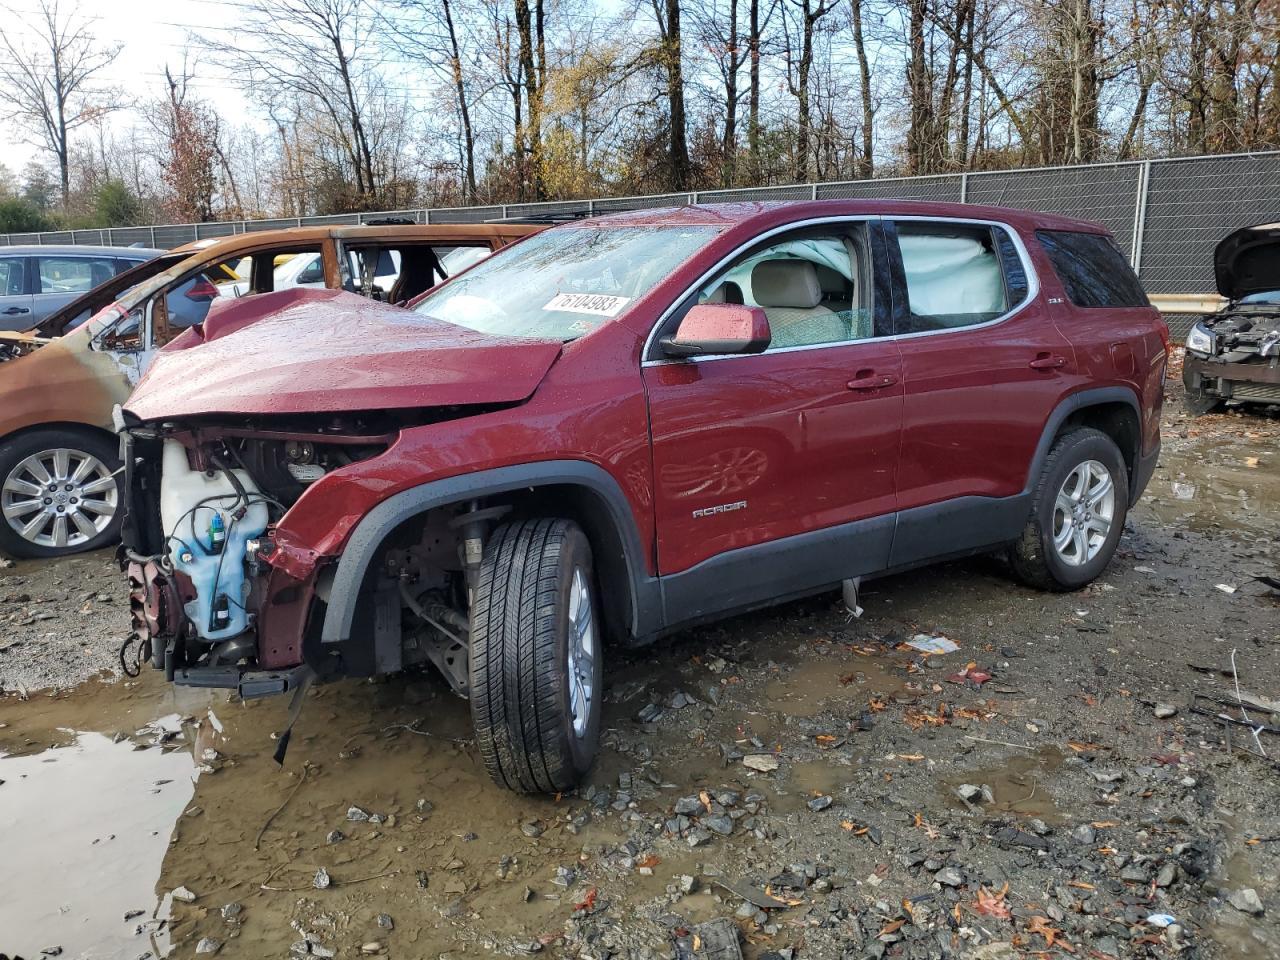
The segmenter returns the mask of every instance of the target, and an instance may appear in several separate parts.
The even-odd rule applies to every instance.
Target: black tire
[[[72,535],[73,523],[66,521],[69,542],[62,546],[28,540],[14,525],[20,518],[9,519],[8,511],[0,515],[0,552],[19,558],[53,558],[96,549],[118,540],[124,512],[123,474],[119,472],[118,445],[111,437],[86,430],[47,428],[30,431],[0,443],[0,505],[11,511],[26,494],[17,493],[7,485],[21,479],[19,467],[30,458],[46,451],[66,450],[79,457],[91,457],[114,475],[115,487],[111,492],[96,491],[91,498],[95,504],[114,500],[114,514],[92,537],[79,529]],[[89,513],[78,500],[64,504],[67,510],[76,509],[95,527],[102,513]],[[56,541],[54,526],[50,526],[40,537]],[[35,514],[23,514],[21,519],[34,519]],[[66,489],[57,491],[58,496],[67,496]]]
[[[470,702],[477,744],[489,774],[500,785],[522,793],[554,793],[572,789],[594,761],[599,734],[602,686],[601,627],[590,545],[582,530],[570,520],[541,518],[499,525],[486,544],[473,608],[470,650]],[[586,589],[592,627],[592,656],[588,673],[593,694],[580,731],[575,731],[569,667],[571,597],[577,572]]]
[[[1034,492],[1031,512],[1021,537],[1009,549],[1009,561],[1017,577],[1027,585],[1044,590],[1059,591],[1075,590],[1085,586],[1101,574],[1113,556],[1123,532],[1129,497],[1128,472],[1121,452],[1110,437],[1094,428],[1076,428],[1058,438],[1051,449]],[[1078,565],[1067,561],[1054,545],[1055,516],[1059,492],[1075,470],[1090,461],[1101,464],[1109,474],[1114,494],[1110,526],[1095,555]],[[1082,555],[1089,558],[1087,548]]]

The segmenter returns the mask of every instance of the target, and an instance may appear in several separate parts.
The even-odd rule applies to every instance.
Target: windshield
[[[1241,298],[1237,303],[1244,304],[1262,304],[1275,305],[1280,304],[1280,290],[1252,293]]]
[[[541,232],[491,257],[422,300],[413,308],[416,312],[490,335],[569,340],[588,334],[618,316],[717,234],[715,227],[567,227]]]

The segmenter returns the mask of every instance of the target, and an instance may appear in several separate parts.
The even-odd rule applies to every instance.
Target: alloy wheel
[[[70,448],[60,447],[41,451],[19,462],[4,479],[0,489],[0,511],[8,525],[29,543],[44,547],[63,548],[83,546],[111,525],[119,507],[116,479],[109,467],[90,453]]]
[[[1112,475],[1105,465],[1096,460],[1088,460],[1079,464],[1067,475],[1056,497],[1053,518],[1053,545],[1062,562],[1072,566],[1082,566],[1096,557],[1108,538],[1115,514],[1116,493]]]
[[[594,707],[594,663],[596,655],[596,639],[592,601],[589,584],[583,569],[579,567],[574,570],[568,601],[568,614],[567,664],[571,718],[574,735],[580,739],[585,736],[589,728],[591,711]]]

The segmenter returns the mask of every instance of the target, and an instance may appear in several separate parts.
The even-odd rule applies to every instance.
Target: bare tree
[[[8,29],[0,32],[0,80],[7,89],[0,115],[24,128],[31,137],[31,143],[55,155],[59,172],[63,204],[70,194],[69,165],[70,138],[76,129],[121,106],[118,92],[94,83],[95,77],[115,60],[121,46],[99,44],[89,31],[87,21],[81,20],[75,7],[63,16],[58,0],[39,0],[39,9],[28,24],[35,36],[30,44],[19,41],[19,31]],[[9,23],[24,23],[23,15],[6,7],[3,12]]]
[[[837,7],[837,0],[788,0],[786,4],[793,8],[799,35],[795,40],[798,51],[792,49],[793,40],[789,26],[783,31],[786,42],[787,81],[791,94],[796,97],[798,117],[796,143],[796,179],[807,182],[811,175],[810,157],[812,128],[812,114],[810,101],[811,79],[814,63],[814,34],[819,22]],[[786,19],[786,6],[784,6],[784,27]]]
[[[378,206],[385,157],[374,157],[368,126],[385,86],[374,45],[377,22],[364,8],[364,0],[248,0],[240,6],[241,25],[233,41],[207,37],[202,42],[239,78],[243,88],[274,99],[293,98],[316,110],[328,122],[323,129],[313,124],[315,131],[329,137],[351,171],[357,207],[370,208]]]
[[[416,15],[413,20],[388,16],[382,18],[386,38],[394,49],[432,71],[445,69],[452,90],[461,127],[464,183],[464,200],[474,202],[477,194],[475,137],[472,119],[472,102],[463,59],[468,39],[477,33],[467,21],[471,12],[466,6],[466,0],[395,0],[398,12]]]

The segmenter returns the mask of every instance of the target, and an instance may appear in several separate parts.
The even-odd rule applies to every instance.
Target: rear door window
[[[20,296],[25,294],[25,257],[2,257],[0,261],[0,296]]]
[[[38,294],[82,294],[112,278],[116,272],[114,260],[108,257],[42,257],[37,258]]]
[[[1075,306],[1085,308],[1103,308],[1146,307],[1150,305],[1140,282],[1124,256],[1109,236],[1085,232],[1040,230],[1037,236],[1063,286],[1068,298]]]
[[[989,322],[1007,313],[1015,302],[1006,281],[1004,264],[997,236],[1003,232],[984,225],[920,221],[900,221],[895,224],[906,288],[907,309],[898,322],[906,327],[898,333],[931,332],[968,327]],[[1024,272],[1019,280],[1020,290],[1025,296],[1026,280]]]

